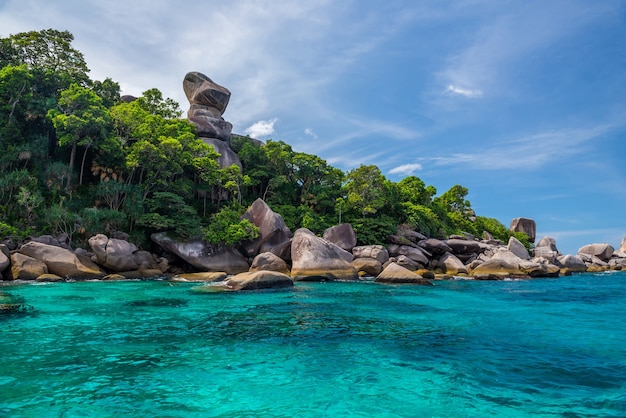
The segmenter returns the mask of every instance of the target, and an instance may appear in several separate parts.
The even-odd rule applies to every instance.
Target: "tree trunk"
[[[66,190],[69,190],[71,186],[71,178],[73,171],[74,167],[74,163],[77,147],[77,141],[73,141],[69,164],[68,171]]]
[[[81,185],[82,187],[83,181],[82,183],[83,178],[84,166],[86,158],[87,153],[90,146],[90,144],[88,144],[85,149],[84,153],[83,154],[81,165],[79,181],[79,185]]]

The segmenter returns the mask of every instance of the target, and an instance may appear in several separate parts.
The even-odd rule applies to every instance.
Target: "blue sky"
[[[376,164],[390,180],[398,181],[406,175],[416,175],[442,193],[457,183],[470,189],[468,198],[478,214],[496,218],[507,226],[513,217],[529,217],[536,220],[538,236],[552,236],[563,253],[575,253],[584,243],[607,242],[617,248],[626,232],[626,6],[622,0],[460,1],[385,0],[301,1],[264,0],[191,1],[0,0],[0,36],[48,28],[71,31],[75,37],[74,46],[84,54],[94,80],[109,77],[121,84],[124,94],[138,95],[153,86],[188,108],[181,82],[187,71],[200,71],[231,90],[232,96],[224,117],[233,124],[235,133],[248,133],[260,139],[282,139],[298,151],[311,153],[346,171],[362,164]]]

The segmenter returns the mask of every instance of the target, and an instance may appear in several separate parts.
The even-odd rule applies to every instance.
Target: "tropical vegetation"
[[[237,166],[221,168],[217,161],[219,156],[212,147],[196,137],[193,125],[184,119],[177,103],[154,88],[146,91],[136,100],[121,100],[119,83],[108,78],[102,81],[91,79],[83,54],[72,46],[73,35],[67,31],[46,30],[14,34],[0,40],[0,237],[18,240],[34,234],[65,234],[79,247],[93,234],[125,231],[139,246],[150,246],[150,233],[166,230],[182,238],[204,238],[215,244],[231,245],[256,236],[256,227],[239,217],[255,199],[262,198],[281,215],[292,230],[305,226],[317,234],[335,223],[352,223],[362,244],[381,243],[402,224],[434,238],[463,233],[479,236],[486,231],[497,239],[506,240],[512,235],[498,220],[475,215],[467,198],[468,190],[458,184],[439,196],[436,189],[413,175],[393,183],[374,165],[364,165],[344,173],[317,156],[297,151],[283,141],[268,140],[265,144],[245,136],[233,135],[232,147],[241,160],[243,171]]]

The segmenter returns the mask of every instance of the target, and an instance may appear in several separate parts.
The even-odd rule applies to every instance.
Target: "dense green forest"
[[[12,35],[0,39],[0,238],[19,240],[31,235],[67,233],[74,245],[81,246],[95,233],[127,232],[132,242],[145,247],[150,245],[149,234],[158,231],[171,231],[182,238],[203,237],[214,244],[233,244],[255,236],[257,227],[238,218],[255,199],[262,198],[283,217],[290,228],[306,227],[318,234],[331,225],[348,222],[354,226],[361,244],[381,243],[401,225],[435,238],[463,232],[479,236],[486,230],[497,239],[506,240],[513,234],[497,220],[475,215],[467,198],[468,190],[458,184],[439,196],[434,188],[413,175],[393,183],[374,165],[361,166],[346,173],[331,166],[317,156],[295,151],[286,142],[269,140],[264,145],[248,137],[233,135],[232,146],[242,162],[243,172],[236,166],[220,169],[214,149],[195,137],[193,124],[182,118],[178,103],[163,96],[157,88],[146,90],[136,101],[121,101],[119,84],[108,78],[102,81],[91,80],[83,55],[72,46],[72,33],[49,29]],[[514,234],[524,242],[524,234]]]

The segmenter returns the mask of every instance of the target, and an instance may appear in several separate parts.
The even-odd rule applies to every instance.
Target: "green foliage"
[[[364,245],[377,244],[382,245],[386,243],[387,237],[396,231],[398,223],[396,219],[384,214],[382,214],[376,217],[365,217],[352,223],[352,225],[357,235],[358,245]]]
[[[18,229],[14,227],[3,222],[0,222],[0,239],[5,239],[10,238],[12,239],[17,237],[19,233]]]
[[[195,209],[187,204],[183,198],[179,195],[171,192],[156,192],[146,203],[149,211],[138,218],[137,224],[148,228],[154,231],[171,231],[177,236],[181,238],[194,238],[198,237],[202,234],[201,227],[201,221]]]
[[[249,222],[239,219],[244,207],[260,197],[281,215],[291,231],[303,226],[317,233],[336,223],[351,222],[361,244],[384,243],[388,235],[395,232],[398,224],[406,224],[429,236],[441,237],[463,231],[478,235],[487,231],[503,242],[513,235],[529,246],[527,237],[512,233],[494,219],[476,217],[467,198],[468,190],[458,184],[436,198],[436,189],[415,176],[409,176],[396,183],[389,181],[375,165],[364,165],[345,173],[317,156],[297,151],[283,141],[268,140],[266,144],[245,136],[232,135],[232,148],[239,156],[243,170],[236,166],[220,168],[215,149],[196,137],[194,125],[183,119],[178,104],[155,88],[147,90],[135,102],[121,103],[119,84],[107,77],[104,81],[88,80],[89,70],[81,53],[72,46],[73,37],[70,33],[49,29],[36,32],[26,32],[0,39],[0,230],[7,235],[29,232],[66,233],[80,241],[95,233],[109,233],[120,230],[131,233],[135,241],[147,243],[149,234],[155,231],[170,231],[182,238],[203,236],[215,245],[233,245],[257,236],[258,229]]]
[[[138,98],[137,102],[143,109],[152,114],[160,116],[167,119],[174,119],[178,118],[182,115],[182,111],[179,108],[179,104],[171,98],[163,98],[161,91],[155,88],[153,88],[143,92],[142,97]]]
[[[237,244],[247,240],[251,240],[258,237],[258,228],[247,219],[240,219],[244,209],[236,205],[223,207],[219,212],[212,215],[208,227],[206,228],[204,237],[209,244],[228,246]]]

